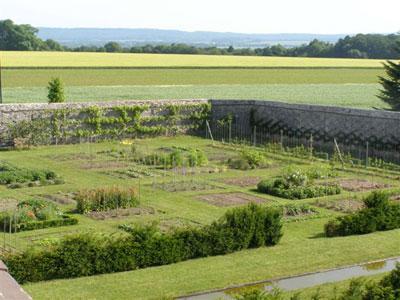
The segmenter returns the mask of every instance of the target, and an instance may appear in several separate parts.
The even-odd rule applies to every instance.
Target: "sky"
[[[0,0],[0,19],[11,19],[18,23],[27,23],[37,27],[90,27],[113,28],[144,28],[175,29],[191,31],[209,31],[255,33],[317,33],[321,34],[364,33],[394,33],[400,31],[400,0],[258,0],[126,0]]]

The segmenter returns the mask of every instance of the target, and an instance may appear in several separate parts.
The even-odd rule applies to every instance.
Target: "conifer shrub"
[[[388,194],[381,191],[377,191],[372,193],[364,199],[365,208],[358,211],[350,215],[342,216],[328,222],[325,226],[325,233],[328,237],[353,235],[358,234],[366,234],[378,231],[392,230],[393,229],[400,228],[400,205],[395,203],[390,203]]]

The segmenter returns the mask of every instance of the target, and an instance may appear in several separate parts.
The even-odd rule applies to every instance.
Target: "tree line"
[[[316,39],[307,44],[295,47],[285,47],[279,44],[260,48],[235,48],[231,46],[225,48],[213,47],[200,47],[181,43],[166,45],[149,45],[140,46],[126,47],[116,42],[111,41],[102,46],[91,46],[67,47],[51,39],[43,40],[37,36],[39,30],[28,24],[17,25],[11,20],[4,20],[0,22],[0,50],[39,51],[61,51],[84,52],[102,52],[135,53],[188,54],[223,55],[256,56],[277,56],[300,57],[317,57],[350,58],[393,59],[398,58],[398,54],[396,50],[396,45],[400,40],[400,35],[394,34],[385,35],[379,34],[358,34],[354,36],[347,36],[339,40],[335,43],[324,42]]]

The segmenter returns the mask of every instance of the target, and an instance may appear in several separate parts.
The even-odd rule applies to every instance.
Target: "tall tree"
[[[388,104],[389,104],[392,109],[396,111],[400,111],[400,62],[387,61],[384,66],[386,73],[386,77],[379,77],[380,82],[383,88],[380,92],[379,98]],[[396,48],[396,49],[400,55],[400,41]]]
[[[12,20],[4,20],[0,22],[0,50],[11,50],[30,51],[49,50],[62,51],[63,48],[58,42],[51,40],[44,41],[37,36],[38,30],[30,25],[26,24],[19,25],[12,22]]]

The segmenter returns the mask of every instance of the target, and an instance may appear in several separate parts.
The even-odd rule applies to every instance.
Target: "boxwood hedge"
[[[225,254],[244,249],[266,246],[272,246],[278,243],[282,235],[281,211],[252,204],[246,207],[238,208],[229,211],[220,219],[207,226],[183,228],[164,233],[152,226],[138,227],[125,226],[124,228],[129,234],[117,236],[104,235],[82,234],[65,237],[58,242],[47,247],[38,249],[32,248],[22,253],[5,255],[3,259],[12,275],[20,283],[54,279],[59,278],[68,278],[98,274],[124,271],[153,266],[163,265],[200,257]]]

